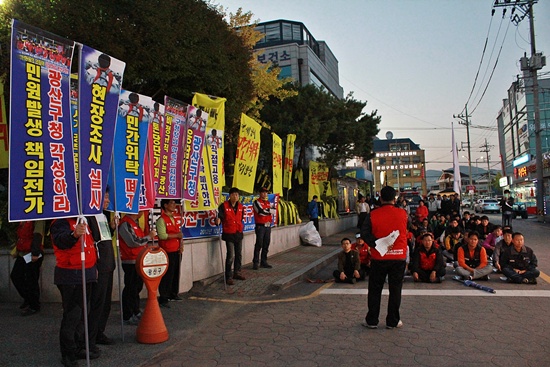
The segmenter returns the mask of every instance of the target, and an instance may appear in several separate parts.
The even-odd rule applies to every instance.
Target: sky
[[[344,88],[344,96],[353,91],[354,98],[367,102],[366,113],[376,110],[381,119],[379,138],[385,139],[386,132],[392,131],[394,138],[410,138],[426,151],[426,164],[428,171],[452,168],[451,124],[454,120],[455,139],[459,147],[467,145],[466,129],[453,115],[464,114],[464,107],[468,101],[468,112],[472,126],[486,126],[493,130],[470,127],[471,166],[487,167],[483,145],[488,142],[491,169],[501,168],[496,118],[511,85],[520,74],[519,59],[526,53],[531,54],[528,16],[517,27],[509,20],[510,11],[502,18],[503,8],[496,8],[495,14],[491,16],[494,0],[246,0],[212,0],[234,14],[239,8],[253,13],[253,20],[265,21],[284,19],[302,22],[317,40],[324,40],[339,62],[340,85]],[[536,50],[550,56],[550,1],[541,0],[534,5]],[[459,151],[460,164],[468,166],[467,151]],[[550,77],[550,57],[546,56],[549,64],[538,73]],[[482,61],[483,48],[487,41],[486,51]],[[479,75],[473,89],[477,71]]]

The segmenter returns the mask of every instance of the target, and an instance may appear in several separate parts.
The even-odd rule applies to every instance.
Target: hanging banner
[[[117,120],[118,106],[125,63],[87,46],[82,44],[80,55],[79,82],[78,98],[79,128],[79,160],[80,170],[79,181],[81,193],[82,214],[93,215],[103,213],[103,197],[105,192],[113,150],[113,144]]]
[[[152,149],[150,148],[151,140],[150,133],[151,135],[151,124],[149,124],[149,128],[148,139],[146,143],[145,153],[145,157],[143,163],[143,168],[141,185],[139,191],[139,211],[153,209],[155,205],[154,175],[153,157],[152,159],[151,154]]]
[[[188,118],[185,136],[185,150],[183,156],[183,199],[192,201],[197,199],[198,188],[199,184],[200,165],[203,160],[203,150],[205,137],[205,133],[208,119],[208,114],[200,109],[189,105],[187,113]]]
[[[208,211],[192,211],[183,213],[183,226],[182,231],[184,238],[210,237],[219,235],[220,226],[216,226],[217,210],[210,210]],[[255,224],[253,206],[253,201],[259,197],[250,195],[249,196],[240,196],[240,200],[244,207],[244,232],[250,232],[255,230]],[[269,194],[268,199],[273,205],[274,210],[278,213],[279,194]],[[271,225],[276,226],[278,222],[278,215],[273,213]],[[223,201],[228,200],[229,195],[226,193],[222,195]]]
[[[78,74],[72,73],[70,76],[70,106],[72,127],[73,147],[73,151],[75,166],[75,173],[77,180],[78,185],[79,171],[79,143],[78,114]]]
[[[233,187],[236,187],[245,192],[253,193],[260,146],[260,134],[261,126],[251,118],[241,113],[241,123],[237,149],[233,182]]]
[[[321,202],[321,196],[326,193],[329,189],[330,183],[328,180],[329,168],[325,165],[327,164],[311,161],[309,163],[309,183],[308,198],[312,198],[316,194]]]
[[[292,189],[292,177],[294,154],[294,143],[296,138],[296,134],[288,134],[287,137],[285,151],[285,155],[283,167],[283,187],[288,189]]]
[[[273,179],[273,193],[282,194],[283,190],[282,181],[283,183],[282,158],[282,141],[280,137],[276,134],[272,132],[273,144],[273,159],[272,163]]]
[[[71,126],[70,98],[70,67],[74,46],[74,42],[25,24],[13,19],[12,31],[11,74],[9,148],[9,221],[24,221],[36,219],[49,219],[74,216],[79,214]]]
[[[206,143],[203,149],[203,154],[199,177],[199,182],[197,200],[184,202],[186,211],[207,210],[216,209],[220,202],[222,188],[225,184],[224,157],[224,144],[225,114],[225,98],[215,97],[199,93],[195,93],[192,103],[195,107],[207,112],[209,116],[206,131]]]
[[[165,106],[156,102],[154,104],[154,108],[151,114],[151,119],[149,129],[149,139],[147,147],[153,176],[152,179],[154,187],[153,197],[158,190],[160,177],[161,161],[161,151],[162,149],[161,144],[163,137],[163,132],[165,117],[164,115],[165,111]]]
[[[9,158],[8,149],[8,132],[6,116],[5,103],[4,88],[4,84],[2,80],[0,80],[0,169],[4,168],[8,168],[8,162]]]
[[[123,90],[120,97],[111,168],[109,174],[109,184],[111,188],[111,198],[109,210],[125,213],[138,213],[139,207],[139,190],[141,186],[144,159],[149,129],[149,111],[153,111],[153,103],[152,98]]]
[[[188,104],[169,97],[165,95],[165,116],[164,125],[161,130],[160,173],[156,197],[160,199],[164,198],[177,199],[182,199],[182,164],[183,152],[185,148],[185,141],[184,136],[186,125]]]

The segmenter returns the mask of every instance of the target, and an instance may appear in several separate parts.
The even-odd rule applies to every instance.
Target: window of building
[[[269,24],[265,25],[266,42],[279,41],[281,40],[280,23],[275,23],[273,24]]]
[[[412,162],[415,163],[421,163],[421,157],[419,156],[413,156],[412,158]]]
[[[406,190],[408,190],[412,189],[412,183],[408,182],[404,182],[403,184],[403,188]]]
[[[292,34],[292,24],[288,23],[282,23],[282,39],[285,40],[291,40],[293,39]]]
[[[385,165],[386,163],[386,158],[379,158],[379,164],[381,165]]]
[[[421,175],[421,170],[415,169],[413,170],[412,171],[413,177],[420,177]]]
[[[292,70],[290,65],[286,66],[280,66],[280,73],[278,77],[279,79],[283,79],[288,77],[292,77]]]
[[[402,151],[406,151],[410,150],[410,145],[407,143],[401,143],[401,149]]]
[[[403,164],[409,164],[410,162],[410,158],[408,157],[401,157],[400,159],[400,163]]]
[[[292,27],[292,39],[296,41],[302,41],[302,27],[299,25],[293,24]]]
[[[399,157],[395,157],[393,158],[392,159],[392,164],[395,165],[399,164],[401,161]]]
[[[401,171],[403,172],[403,177],[410,177],[411,175],[411,170],[406,169],[406,170]]]

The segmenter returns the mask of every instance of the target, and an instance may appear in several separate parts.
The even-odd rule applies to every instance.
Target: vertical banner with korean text
[[[161,133],[160,168],[160,174],[156,196],[158,198],[182,199],[182,184],[183,178],[182,163],[183,153],[185,146],[185,141],[184,137],[187,118],[187,114],[188,104],[167,96],[165,96],[165,118]]]
[[[152,169],[154,190],[154,197],[158,189],[160,177],[162,141],[163,137],[163,130],[165,118],[165,110],[164,105],[154,102],[154,108],[151,114],[151,119],[149,128],[148,155]]]
[[[0,169],[4,168],[8,168],[8,162],[9,158],[8,149],[8,133],[6,112],[5,107],[4,84],[2,80],[0,80]]]
[[[187,113],[187,126],[184,131],[185,147],[183,158],[183,199],[193,201],[197,199],[199,182],[200,166],[203,161],[203,151],[208,115],[207,113],[193,106],[189,106]]]
[[[233,187],[236,187],[245,192],[252,193],[254,189],[254,185],[258,160],[260,147],[260,134],[261,126],[251,118],[241,113],[241,122],[235,164],[235,168],[233,182]]]
[[[37,219],[46,219],[75,216],[79,213],[72,140],[70,102],[70,68],[74,47],[74,42],[13,19],[12,26],[11,76],[9,147],[9,221],[19,221]]]
[[[294,143],[296,138],[296,134],[288,134],[287,137],[285,150],[285,154],[283,166],[283,187],[288,189],[292,189],[292,177],[294,154]]]
[[[195,107],[207,112],[209,116],[206,131],[206,142],[204,147],[199,179],[198,195],[197,200],[191,201],[185,201],[185,211],[208,210],[217,209],[221,198],[222,189],[225,184],[224,155],[225,106],[226,99],[224,98],[205,95],[206,94],[195,93],[192,103]]]
[[[113,145],[117,120],[118,105],[125,63],[110,56],[87,46],[83,45],[81,49],[80,58],[78,99],[79,149],[79,179],[81,195],[82,214],[91,215],[102,213],[103,208],[103,196],[105,192],[113,150]]]
[[[276,134],[272,132],[273,146],[273,159],[272,163],[273,177],[273,193],[278,194],[282,194],[283,190],[282,181],[283,183],[282,158],[282,141],[280,137]]]
[[[73,143],[73,150],[75,165],[75,173],[77,180],[77,184],[78,186],[79,170],[79,126],[78,122],[79,118],[78,113],[78,74],[73,72],[70,76],[70,105],[72,129]]]
[[[330,184],[328,180],[329,168],[325,165],[327,164],[311,161],[309,163],[309,183],[308,198],[312,198],[316,194],[321,202],[321,195],[325,194],[327,189]]]
[[[114,143],[113,156],[109,177],[109,184],[112,189],[110,209],[125,213],[137,213],[139,209],[139,191],[141,184],[146,145],[148,138],[150,113],[153,109],[153,103],[152,98],[135,93],[123,90],[120,95],[119,105]]]

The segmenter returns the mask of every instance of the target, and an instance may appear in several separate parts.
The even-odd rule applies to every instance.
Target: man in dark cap
[[[254,249],[253,266],[253,270],[258,270],[259,266],[263,268],[273,268],[267,261],[267,256],[269,249],[270,242],[272,217],[271,210],[273,208],[273,204],[268,199],[268,190],[264,186],[260,191],[260,197],[253,202],[253,206],[255,222],[255,228],[256,240]]]

